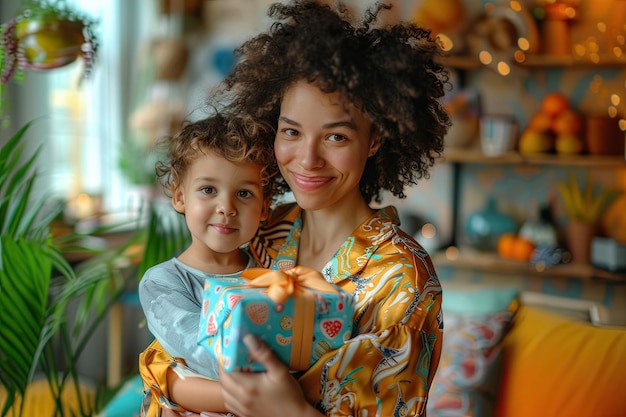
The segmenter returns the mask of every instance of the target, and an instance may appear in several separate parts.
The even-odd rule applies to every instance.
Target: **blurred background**
[[[444,101],[454,124],[446,138],[446,150],[428,177],[410,190],[404,201],[386,197],[384,203],[398,206],[404,227],[430,252],[442,282],[492,286],[512,286],[524,291],[596,303],[609,311],[611,325],[626,325],[626,162],[625,158],[626,104],[626,0],[387,0],[394,7],[384,14],[385,23],[412,20],[433,31],[448,53],[441,61],[450,71],[451,88]],[[140,217],[149,200],[168,204],[154,178],[154,164],[161,156],[157,140],[176,131],[183,121],[205,116],[204,101],[234,64],[233,49],[250,36],[268,28],[267,0],[66,0],[95,20],[92,28],[98,51],[89,76],[84,78],[85,56],[55,68],[26,69],[21,77],[3,77],[0,140],[2,144],[25,123],[34,120],[27,139],[43,149],[38,168],[46,180],[39,183],[41,190],[66,206],[61,221],[63,227],[87,229],[96,225]],[[142,318],[135,305],[124,305],[126,344],[119,361],[125,371],[134,369],[136,356],[150,337],[145,330],[135,331]],[[1,0],[0,22],[8,22],[19,13],[24,3],[18,0]],[[368,0],[345,0],[357,15],[375,2]],[[94,369],[94,378],[103,377],[104,369]],[[115,239],[110,237],[104,244],[114,245]],[[99,354],[108,354],[101,344]]]

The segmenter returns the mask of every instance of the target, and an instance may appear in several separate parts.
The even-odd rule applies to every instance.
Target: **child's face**
[[[249,241],[255,234],[264,210],[263,189],[261,182],[261,167],[250,163],[233,163],[210,150],[192,162],[183,178],[183,182],[173,193],[172,204],[177,211],[185,214],[187,224],[192,236],[192,245],[202,244],[212,251],[218,253],[230,253]]]
[[[376,153],[380,145],[380,140],[371,136],[371,123],[363,113],[353,106],[347,106],[340,99],[338,94],[326,94],[315,86],[302,81],[296,83],[286,91],[282,101],[275,144],[275,153],[281,173],[293,192],[299,206],[306,210],[316,210],[334,207],[350,210],[357,204],[362,204],[363,198],[360,193],[359,184],[368,158]]]

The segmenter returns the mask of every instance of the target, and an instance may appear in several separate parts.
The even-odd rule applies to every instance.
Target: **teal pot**
[[[497,247],[497,241],[504,233],[515,233],[517,230],[517,223],[513,217],[498,210],[496,201],[493,197],[489,197],[484,209],[469,216],[465,226],[465,231],[468,244],[477,249],[485,251],[495,251]]]

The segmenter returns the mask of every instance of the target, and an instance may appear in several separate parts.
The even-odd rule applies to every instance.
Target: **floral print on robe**
[[[425,416],[428,392],[440,359],[443,327],[441,307],[442,295],[440,284],[429,255],[414,239],[399,228],[399,219],[394,207],[389,206],[378,210],[358,227],[327,264],[322,272],[326,280],[340,286],[355,297],[354,336],[341,348],[328,352],[311,368],[299,376],[299,381],[308,400],[328,416]],[[271,219],[261,229],[250,246],[259,264],[267,268],[288,269],[296,265],[300,234],[302,227],[301,210],[296,204],[288,204],[273,210]]]

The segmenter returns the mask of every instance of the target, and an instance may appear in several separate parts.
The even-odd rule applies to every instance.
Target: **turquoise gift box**
[[[325,281],[320,273],[309,268],[297,267],[286,271],[272,271],[261,268],[254,268],[244,271],[241,278],[212,278],[206,280],[203,297],[203,306],[198,339],[198,344],[204,347],[217,358],[227,372],[240,371],[264,371],[263,365],[252,360],[242,339],[248,333],[261,339],[270,346],[279,359],[293,371],[306,370],[328,351],[342,346],[352,335],[352,324],[354,308],[352,296],[338,287]]]

